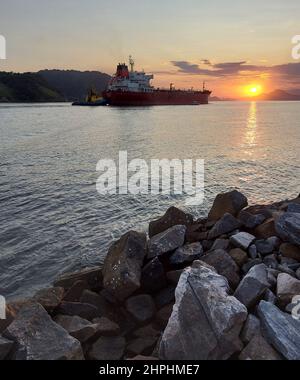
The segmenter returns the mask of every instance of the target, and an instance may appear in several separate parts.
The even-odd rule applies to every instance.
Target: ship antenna
[[[134,72],[134,67],[135,63],[131,55],[129,57],[129,63],[131,68],[131,72]]]

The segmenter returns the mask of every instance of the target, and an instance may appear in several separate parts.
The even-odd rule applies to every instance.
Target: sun
[[[251,96],[254,97],[260,95],[262,92],[262,86],[258,84],[253,84],[245,87],[245,92],[247,96]]]

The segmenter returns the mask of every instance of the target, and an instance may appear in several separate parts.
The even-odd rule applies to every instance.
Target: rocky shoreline
[[[121,359],[146,360],[300,360],[300,198],[269,205],[248,206],[247,197],[236,191],[228,193],[218,195],[207,218],[198,220],[176,208],[170,208],[163,217],[150,223],[148,235],[133,231],[128,232],[110,247],[104,266],[88,269],[60,277],[51,288],[40,291],[31,299],[11,303],[6,306],[6,320],[0,320],[0,360],[117,360]]]

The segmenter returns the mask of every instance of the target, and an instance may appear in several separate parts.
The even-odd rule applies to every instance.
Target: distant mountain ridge
[[[290,93],[280,89],[279,89],[267,94],[262,94],[254,98],[255,100],[268,101],[266,100],[281,101],[300,101],[300,93],[299,95],[293,94]]]
[[[61,93],[65,100],[66,101],[71,101],[82,100],[86,97],[88,90],[92,88],[96,90],[96,92],[102,92],[107,86],[111,78],[108,74],[96,71],[90,71],[62,70],[58,70],[43,70],[38,72],[39,75],[45,79],[50,86],[54,88]]]
[[[21,74],[4,72],[0,72],[0,102],[60,102],[64,101],[64,97],[54,88],[42,77],[35,73],[25,73]]]

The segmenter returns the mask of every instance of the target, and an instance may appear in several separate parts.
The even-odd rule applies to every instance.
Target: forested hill
[[[64,97],[66,101],[70,101],[83,100],[86,96],[89,89],[93,88],[99,93],[103,91],[106,87],[111,77],[107,74],[96,71],[84,71],[84,72],[72,70],[43,70],[38,73],[48,82],[50,86],[58,90]]]
[[[43,77],[38,74],[34,73],[25,73],[21,74],[4,72],[0,72],[0,102],[59,102],[64,101],[64,97],[46,81]]]

